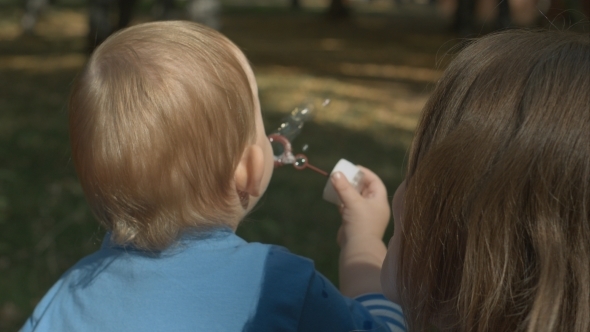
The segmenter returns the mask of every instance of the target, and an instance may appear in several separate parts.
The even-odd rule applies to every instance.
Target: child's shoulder
[[[281,247],[265,245],[269,248],[264,267],[264,275],[260,289],[257,307],[255,315],[250,318],[244,329],[246,331],[264,331],[287,330],[314,331],[341,331],[364,330],[405,331],[401,309],[389,301],[381,294],[368,294],[354,300],[343,296],[340,292],[328,279],[315,269],[313,261],[307,258],[296,255]]]
[[[292,281],[296,279],[305,279],[309,280],[315,272],[315,267],[314,263],[311,259],[294,254],[284,247],[273,245],[268,245],[260,244],[267,247],[268,251],[265,263],[265,272],[267,276],[272,275],[272,279],[277,280],[283,280],[288,279]]]

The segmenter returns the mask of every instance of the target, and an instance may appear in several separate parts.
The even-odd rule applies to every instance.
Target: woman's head
[[[73,88],[70,101],[70,132],[73,160],[84,191],[94,213],[102,224],[111,231],[115,242],[132,244],[141,249],[163,249],[185,229],[225,224],[234,227],[236,207],[239,203],[233,185],[233,176],[246,146],[259,140],[260,112],[254,79],[245,57],[233,43],[216,31],[191,22],[156,22],[131,27],[107,39],[94,53]]]
[[[590,36],[562,32],[508,31],[484,37],[468,45],[449,66],[425,107],[411,150],[403,210],[398,265],[398,289],[411,326],[418,330],[425,329],[424,321],[444,329],[479,331],[587,331],[590,327],[590,167]]]

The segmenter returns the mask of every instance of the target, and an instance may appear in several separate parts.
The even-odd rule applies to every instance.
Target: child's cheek
[[[404,180],[399,186],[396,191],[392,200],[392,213],[394,220],[394,224],[395,230],[400,229],[400,222],[402,219],[402,214],[404,206],[404,198],[406,190],[406,181]]]
[[[395,245],[393,236],[389,242],[388,251],[383,264],[381,272],[381,284],[384,295],[389,299],[394,302],[399,304],[399,298],[397,290],[397,254],[394,249]]]

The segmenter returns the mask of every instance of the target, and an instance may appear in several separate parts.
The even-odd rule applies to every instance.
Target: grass
[[[326,21],[317,10],[294,13],[284,10],[241,10],[234,8],[224,14],[222,31],[242,48],[252,63],[258,80],[265,123],[268,133],[276,127],[283,116],[302,101],[332,99],[332,104],[304,126],[302,135],[293,142],[295,151],[301,151],[303,144],[310,146],[306,153],[313,165],[329,171],[341,157],[368,167],[381,176],[391,195],[402,178],[406,151],[421,109],[433,84],[449,59],[442,56],[456,41],[442,30],[444,22],[427,11],[422,18],[413,11],[411,16],[366,13],[344,23]],[[66,102],[72,80],[85,61],[85,13],[76,6],[50,10],[40,21],[34,36],[21,35],[18,25],[20,10],[13,5],[3,4],[5,10],[0,13],[0,331],[13,331],[19,328],[42,296],[64,271],[85,255],[97,249],[104,233],[90,215],[70,160],[67,127]],[[337,255],[336,234],[339,224],[339,215],[336,207],[322,200],[321,195],[326,178],[309,170],[298,171],[289,166],[276,169],[268,190],[259,204],[237,231],[247,240],[283,245],[296,253],[313,259],[321,272],[337,284]],[[425,24],[411,25],[410,20],[422,19]],[[136,22],[149,19],[141,15]],[[386,239],[393,233],[389,228]]]

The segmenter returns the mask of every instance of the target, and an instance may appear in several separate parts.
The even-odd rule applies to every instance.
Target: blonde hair
[[[234,171],[247,144],[255,139],[255,107],[252,89],[244,66],[247,62],[237,47],[220,33],[198,24],[178,21],[141,24],[124,30],[108,38],[94,53],[73,87],[69,105],[69,126],[73,159],[78,176],[91,209],[101,224],[111,231],[113,242],[148,250],[166,249],[184,230],[236,223],[236,205],[239,201],[232,185]]]
[[[589,36],[563,32],[509,31],[484,37],[465,48],[447,69],[425,107],[411,150],[405,200],[398,287],[411,332],[428,330],[430,323],[445,331],[590,331],[590,40]]]

